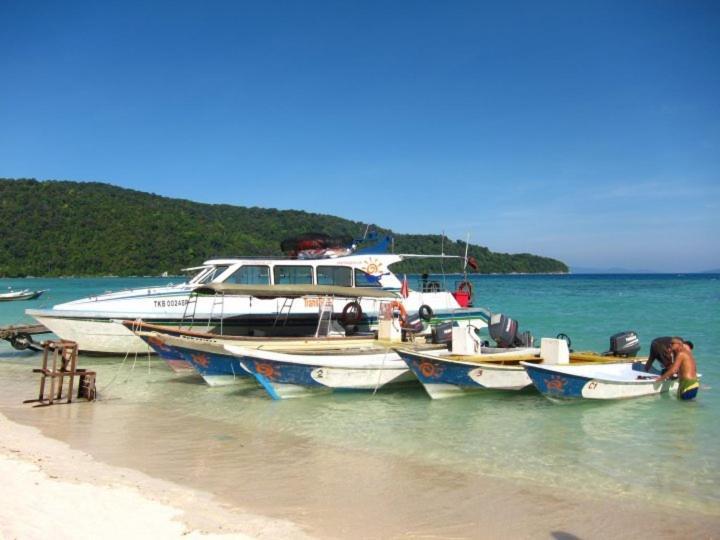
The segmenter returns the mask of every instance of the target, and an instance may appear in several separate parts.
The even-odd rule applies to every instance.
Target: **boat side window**
[[[313,284],[313,273],[312,266],[279,265],[275,265],[273,269],[274,282],[276,285],[287,284]]]
[[[203,284],[209,283],[213,281],[228,269],[230,267],[227,265],[219,265],[221,266],[216,266],[204,276],[200,279],[198,283]]]
[[[269,285],[270,283],[269,266],[263,265],[242,265],[223,282],[228,283],[248,285]]]
[[[317,266],[317,285],[323,285],[342,286],[349,287],[353,284],[351,282],[352,274],[351,267],[335,266]]]
[[[380,280],[380,276],[374,276],[367,273],[358,269],[354,269],[355,281],[355,287],[381,287]]]

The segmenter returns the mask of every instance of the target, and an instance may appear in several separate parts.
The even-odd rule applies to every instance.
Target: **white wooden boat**
[[[536,388],[549,399],[581,399],[612,400],[632,398],[658,394],[670,391],[676,391],[679,383],[673,379],[657,382],[657,375],[644,372],[644,362],[573,365],[544,365],[522,362],[523,365]]]
[[[524,365],[541,365],[563,363],[568,365],[579,364],[597,364],[616,363],[624,360],[617,357],[588,352],[570,352],[566,341],[560,339],[542,338],[540,348],[525,347],[505,348],[478,347],[475,339],[464,329],[456,329],[453,338],[454,353],[447,350],[439,351],[426,351],[405,347],[395,349],[421,383],[430,397],[436,399],[461,396],[466,393],[489,389],[504,390],[519,390],[531,386],[533,382]],[[469,354],[458,354],[458,350],[470,350]],[[468,342],[462,342],[468,337]]]
[[[34,291],[29,289],[25,289],[20,291],[10,291],[6,293],[0,293],[0,302],[9,301],[32,300],[40,297],[47,290],[38,290]]]
[[[538,348],[526,348],[508,349],[482,348],[479,355],[457,355],[447,350],[435,351],[420,351],[404,347],[395,349],[413,373],[422,384],[431,399],[439,399],[460,396],[470,392],[487,389],[510,390],[520,390],[533,384],[524,368],[520,365],[521,361],[541,362]]]
[[[403,360],[391,349],[377,346],[355,347],[343,347],[334,349],[314,350],[277,350],[255,349],[226,345],[225,349],[239,359],[243,368],[253,375],[273,399],[280,399],[306,396],[339,389],[350,390],[376,390],[390,383],[411,382],[414,378]]]
[[[424,311],[434,324],[450,319],[480,327],[486,326],[486,314],[482,309],[463,308],[467,303],[467,290],[442,291],[439,283],[420,291],[410,290],[406,298],[401,296],[402,282],[388,267],[414,255],[402,255],[383,252],[384,245],[350,251],[322,250],[318,258],[239,258],[213,259],[196,268],[197,274],[186,283],[108,293],[57,305],[50,309],[25,311],[61,338],[77,342],[81,351],[118,354],[149,351],[147,345],[132,332],[117,321],[138,319],[175,328],[202,329],[220,334],[239,335],[305,336],[314,334],[323,311],[331,313],[333,319],[362,332],[376,329],[380,304],[392,297],[401,302],[409,315]]]
[[[240,366],[238,358],[225,350],[224,345],[233,345],[250,348],[290,348],[303,349],[335,348],[341,344],[345,346],[370,346],[374,341],[372,336],[300,338],[269,338],[233,336],[222,336],[206,333],[174,331],[164,332],[162,326],[126,321],[123,323],[130,328],[144,341],[175,371],[184,371],[191,370],[197,372],[209,386],[217,386],[240,383],[251,376]]]

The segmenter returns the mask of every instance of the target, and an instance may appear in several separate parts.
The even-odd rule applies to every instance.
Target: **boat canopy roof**
[[[353,298],[382,298],[395,299],[400,295],[396,292],[375,288],[301,284],[277,285],[253,285],[218,283],[211,283],[192,289],[195,294],[214,295],[218,294],[231,295],[244,295],[265,298],[314,296],[331,296]]]

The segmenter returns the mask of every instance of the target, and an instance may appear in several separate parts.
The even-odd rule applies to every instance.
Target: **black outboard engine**
[[[423,331],[424,327],[423,322],[419,314],[418,314],[408,316],[403,328],[405,330],[412,332],[419,332]]]
[[[452,344],[452,334],[453,322],[445,322],[437,325],[432,331],[432,343],[437,344]]]
[[[639,339],[635,331],[626,331],[624,332],[618,333],[610,337],[610,349],[607,353],[613,356],[630,357],[635,357],[640,349],[641,347]]]
[[[515,346],[520,347],[534,347],[534,337],[530,331],[525,331],[518,335],[515,339]]]
[[[488,330],[491,338],[496,341],[499,348],[509,348],[515,346],[518,328],[518,322],[503,314],[492,314],[488,328]]]

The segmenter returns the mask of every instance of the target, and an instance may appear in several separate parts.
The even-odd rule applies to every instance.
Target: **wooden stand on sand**
[[[66,395],[66,403],[72,403],[73,390],[75,383],[75,376],[79,377],[77,398],[86,398],[89,402],[96,398],[95,380],[96,372],[77,368],[78,346],[75,342],[63,340],[56,341],[44,341],[43,346],[43,356],[42,367],[32,371],[41,375],[39,395],[37,399],[25,400],[24,403],[37,403],[36,407],[53,405],[57,401],[63,399],[64,379],[68,379],[68,387]],[[50,377],[50,386],[49,393],[46,397],[46,381]],[[51,368],[47,367],[51,362]]]

